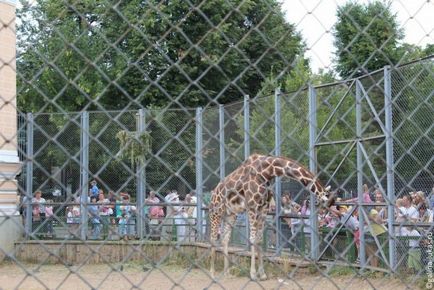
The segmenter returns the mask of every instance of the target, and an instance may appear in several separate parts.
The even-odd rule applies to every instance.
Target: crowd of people
[[[372,193],[366,183],[363,187],[362,200],[363,204],[365,221],[363,227],[359,224],[360,208],[354,205],[358,202],[358,198],[344,199],[334,196],[331,201],[331,206],[327,209],[321,208],[317,214],[319,229],[326,233],[341,226],[351,233],[358,253],[360,248],[361,232],[365,233],[365,246],[369,264],[374,267],[378,267],[380,259],[388,240],[388,210],[384,193],[377,187]],[[407,255],[406,260],[409,271],[419,272],[427,262],[427,235],[432,229],[433,222],[434,188],[432,193],[427,197],[423,191],[408,192],[397,199],[394,208],[394,234],[396,238],[398,250]],[[294,201],[289,192],[284,192],[281,199],[282,226],[282,241],[283,247],[300,248],[298,236],[303,235],[305,241],[309,241],[311,231],[309,218],[310,212],[309,200],[303,200],[300,204]],[[336,246],[335,240],[331,242]]]
[[[180,241],[187,240],[191,241],[195,239],[195,227],[197,216],[197,198],[194,191],[185,195],[182,201],[176,190],[167,191],[164,197],[158,197],[155,191],[150,191],[145,200],[143,212],[137,210],[136,203],[132,202],[129,194],[125,192],[116,193],[110,190],[107,195],[99,188],[97,182],[91,181],[87,198],[83,201],[81,196],[74,198],[73,202],[66,207],[65,219],[68,230],[67,238],[80,237],[80,226],[85,220],[82,215],[82,208],[85,203],[90,229],[88,238],[95,239],[106,238],[110,240],[119,238],[124,240],[137,239],[136,216],[144,217],[146,236],[155,239],[172,240],[175,234],[176,239]],[[33,231],[48,237],[54,237],[53,224],[54,216],[53,207],[50,200],[43,199],[41,191],[36,191],[32,200],[32,211]],[[56,213],[56,220],[60,221],[60,213]],[[28,204],[24,200],[22,205]]]
[[[149,192],[144,202],[143,212],[139,212],[128,193],[124,192],[117,194],[110,190],[107,195],[99,188],[96,182],[92,180],[86,202],[89,224],[91,225],[90,238],[95,239],[102,239],[102,234],[109,239],[117,237],[125,240],[137,238],[136,217],[140,215],[144,217],[147,236],[153,239],[171,240],[175,237],[179,241],[194,241],[197,234],[196,230],[197,214],[197,198],[194,191],[188,193],[182,200],[176,190],[167,191],[164,197],[153,191]],[[360,248],[361,232],[365,233],[365,246],[369,264],[375,267],[379,266],[379,259],[381,255],[381,249],[388,236],[388,211],[385,195],[378,187],[372,193],[365,183],[362,197],[365,219],[364,225],[359,225],[359,207],[355,206],[359,198],[343,199],[335,195],[332,200],[328,209],[320,208],[317,216],[319,228],[328,232],[339,227],[343,227],[353,235],[355,245],[358,253]],[[394,208],[394,235],[400,240],[405,241],[403,245],[408,249],[408,268],[414,271],[419,271],[427,262],[426,236],[431,229],[429,225],[433,223],[434,189],[428,198],[423,191],[409,192],[397,199]],[[297,249],[308,246],[311,232],[310,221],[310,203],[309,198],[297,203],[287,190],[282,194],[281,203],[282,227],[281,226],[282,247],[287,248]],[[45,220],[45,232],[47,237],[53,236],[53,221],[60,218],[53,211],[52,201],[43,199],[41,191],[36,191],[32,200],[32,218],[36,225]],[[72,204],[66,207],[66,221],[69,237],[79,236],[80,225],[84,220],[81,214],[83,203],[78,196]],[[273,200],[269,211],[275,211],[275,204]],[[303,234],[304,242],[297,237]],[[271,244],[276,244],[271,236]]]

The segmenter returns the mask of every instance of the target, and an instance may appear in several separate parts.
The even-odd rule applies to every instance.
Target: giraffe
[[[261,280],[267,279],[263,266],[263,260],[262,251],[258,248],[262,241],[265,219],[273,193],[269,188],[275,177],[280,176],[290,177],[299,181],[317,196],[316,204],[319,205],[321,201],[326,202],[328,193],[330,187],[324,188],[320,181],[312,173],[297,162],[288,158],[276,156],[269,156],[257,154],[253,154],[235,170],[220,182],[212,192],[210,207],[211,239],[211,266],[210,271],[212,276],[215,277],[215,260],[216,244],[218,236],[218,230],[223,219],[225,224],[222,236],[222,240],[224,257],[224,275],[228,275],[229,266],[228,251],[228,246],[230,237],[236,218],[237,214],[247,211],[250,229],[251,259],[250,276],[252,280],[260,279]],[[256,258],[255,250],[258,249],[258,274],[256,270],[255,262]]]

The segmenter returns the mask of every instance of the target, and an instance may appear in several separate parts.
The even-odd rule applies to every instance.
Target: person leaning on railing
[[[99,211],[99,207],[97,204],[97,198],[94,196],[92,196],[90,205],[88,207],[88,212],[91,224],[92,224],[92,238],[95,239],[99,239],[101,234],[102,224]]]
[[[47,237],[52,238],[54,234],[53,227],[53,215],[54,217],[53,208],[53,204],[52,206],[53,201],[51,200],[47,200],[47,203],[45,207],[45,211],[47,228]]]
[[[379,248],[377,242],[381,245],[384,235],[387,234],[387,228],[383,225],[382,221],[378,216],[378,211],[372,208],[369,213],[369,217],[367,225],[366,224],[364,233],[370,233],[365,236],[366,251],[370,265],[374,267],[379,267]]]
[[[311,229],[310,219],[302,219],[303,226],[303,230],[305,237],[306,241],[310,239]],[[310,216],[311,211],[310,210],[310,201],[309,199],[305,199],[303,202],[303,204],[301,210],[301,215],[306,216]]]
[[[150,191],[149,196],[149,197],[145,199],[145,204],[148,209],[149,227],[149,233],[151,238],[159,239],[160,237],[161,229],[160,225],[163,220],[165,215],[164,212],[163,207],[158,205],[160,203],[160,199],[157,196],[155,191]]]
[[[357,212],[356,210],[352,211],[352,207],[347,208],[349,207],[341,205],[338,208],[341,219],[341,223],[344,223],[345,228],[351,232],[353,236],[357,252],[357,256],[359,255],[360,243],[360,231],[359,222],[357,216],[356,217]]]
[[[430,209],[433,210],[434,208],[434,187],[433,187],[427,199],[428,203]]]
[[[42,192],[40,191],[36,191],[33,198],[32,199],[32,213],[33,221],[38,223],[33,223],[34,228],[37,228],[44,222],[45,218],[45,207],[46,201],[42,196]],[[38,230],[39,232],[35,234],[40,234],[45,232],[43,227]]]
[[[374,208],[378,213],[377,219],[377,223],[381,223],[385,224],[387,220],[387,207],[383,205],[378,205],[377,204]],[[374,192],[374,203],[379,204],[381,203],[384,204],[385,201],[384,198],[383,194],[381,190],[377,188]]]
[[[420,227],[419,230],[422,237],[420,243],[421,259],[420,257],[421,265],[427,266],[430,259],[430,252],[432,252],[432,243],[433,221],[433,211],[428,207],[427,201],[419,207],[419,217],[418,221],[423,224],[430,224],[426,227]]]
[[[100,189],[97,202],[99,206],[99,213],[103,228],[103,232],[104,236],[106,236],[110,239],[111,237],[109,229],[110,224],[110,217],[113,213],[113,210],[110,205],[110,199],[106,198],[104,193],[102,189],[101,191]]]
[[[36,191],[33,198],[32,199],[32,209],[33,221],[40,221],[42,222],[45,217],[45,207],[46,201],[42,196],[42,192],[40,191]]]
[[[426,200],[425,193],[422,191],[418,191],[414,193],[413,204],[416,209],[419,209],[422,205],[426,204]]]
[[[117,201],[119,198],[119,196],[118,195],[113,192],[115,191],[110,190],[108,193],[108,199],[109,203],[108,207],[110,208],[109,213],[110,213],[109,230],[108,238],[111,239],[116,235],[116,207]]]
[[[339,208],[336,204],[336,202],[341,201],[334,197],[329,201],[329,206],[327,214],[325,216],[325,226],[332,229],[336,227],[339,223],[341,214],[340,213]]]
[[[290,248],[290,241],[292,233],[291,232],[291,218],[287,217],[284,217],[282,222],[280,232],[281,230],[281,240],[282,248]],[[284,193],[281,198],[281,214],[283,215],[287,215],[291,214],[291,210],[292,210],[290,203],[291,202],[290,197],[286,194]]]
[[[403,246],[404,250],[407,255],[407,268],[414,273],[418,273],[422,269],[421,260],[421,253],[419,241],[421,240],[421,236],[420,232],[416,229],[416,224],[420,218],[419,212],[413,204],[412,199],[410,194],[405,194],[402,198],[400,202],[397,203],[396,220],[399,224],[396,235],[398,241],[398,245]]]
[[[193,200],[192,196],[190,193],[185,196],[184,204],[185,202],[186,206],[185,204],[186,221],[187,225],[186,233],[186,237],[188,241],[195,241],[195,230],[196,218],[198,218],[194,216],[195,210],[196,207],[190,205],[195,203]]]
[[[425,202],[419,206],[419,210],[418,211],[419,215],[418,222],[427,223],[433,223],[433,212],[428,206]]]
[[[145,203],[148,207],[149,205],[149,210],[148,214],[151,220],[152,219],[159,219],[164,217],[164,211],[162,207],[162,206],[157,205],[160,203],[160,200],[156,195],[155,191],[150,191],[149,196],[146,200],[145,198]]]
[[[409,194],[405,194],[402,198],[401,206],[398,206],[397,213],[397,220],[400,221],[417,222],[418,218],[419,218],[419,214],[416,208],[412,204],[412,199],[410,195]]]
[[[125,215],[127,222],[127,233],[125,237],[123,238],[126,240],[135,238],[135,232],[136,218],[137,210],[136,206],[130,204],[130,197],[128,193],[123,193],[125,194],[121,194],[122,198],[122,204],[120,207],[121,214],[117,217],[120,218]]]
[[[420,247],[421,235],[414,225],[410,227],[401,227],[401,236],[406,237],[406,243],[408,240],[408,247],[409,247],[408,251],[407,266],[410,271],[414,273],[411,274],[418,274],[422,267],[422,262],[421,251]]]

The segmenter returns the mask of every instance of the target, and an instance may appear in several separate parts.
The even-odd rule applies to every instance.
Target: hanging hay
[[[120,141],[120,149],[116,156],[120,158],[128,158],[133,165],[145,161],[151,147],[150,140],[150,134],[146,131],[138,133],[139,132],[132,132],[121,130],[116,134],[116,138]]]

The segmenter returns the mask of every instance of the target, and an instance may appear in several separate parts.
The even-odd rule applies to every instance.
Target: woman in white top
[[[426,203],[422,203],[419,208],[419,217],[418,221],[424,223],[433,223],[433,211],[430,209],[429,208]]]
[[[33,198],[32,199],[32,206],[33,220],[36,221],[42,221],[45,217],[45,205],[46,201],[42,196],[42,192],[40,191],[36,191]]]
[[[412,201],[410,195],[404,195],[402,199],[402,206],[398,207],[398,218],[397,216],[398,221],[415,222],[419,219],[419,214],[416,208],[412,205]]]

